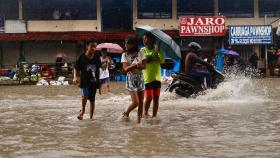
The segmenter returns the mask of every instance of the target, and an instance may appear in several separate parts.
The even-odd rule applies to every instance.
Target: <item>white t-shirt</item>
[[[106,68],[102,68],[101,66],[100,70],[100,75],[99,79],[102,79],[109,78],[110,75],[109,74],[108,65]],[[110,61],[109,57],[104,58],[100,57],[101,63],[101,65],[106,64],[104,63],[108,64]]]
[[[128,53],[126,52],[122,54],[121,62],[124,63],[126,62],[127,63],[130,65],[131,64],[136,64],[140,62],[145,59],[145,58],[144,54],[140,51],[138,52],[132,53]],[[132,72],[134,73],[142,73],[142,70],[137,69]]]

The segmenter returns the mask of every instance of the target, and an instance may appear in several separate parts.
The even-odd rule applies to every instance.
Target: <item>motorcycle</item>
[[[172,76],[173,79],[166,89],[165,91],[173,92],[174,90],[176,94],[177,94],[184,97],[189,97],[203,91],[207,89],[206,87],[207,87],[205,83],[205,79],[202,79],[198,77],[194,77],[180,72],[175,72]],[[211,70],[213,71],[210,71],[212,78],[212,83],[211,88],[215,88],[217,87],[219,83],[223,82],[225,78],[221,73],[216,70]]]

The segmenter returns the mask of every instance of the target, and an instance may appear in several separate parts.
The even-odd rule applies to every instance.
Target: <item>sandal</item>
[[[80,114],[76,117],[80,120],[82,120],[83,119],[84,111],[80,110],[79,113]]]

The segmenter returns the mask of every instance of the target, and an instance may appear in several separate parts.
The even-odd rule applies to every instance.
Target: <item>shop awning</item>
[[[130,32],[31,32],[27,33],[7,34],[3,33],[2,35],[0,32],[0,41],[53,41],[57,40],[70,41],[83,41],[93,39],[105,41],[110,40],[124,40],[128,35],[132,35],[136,32],[132,31]],[[176,38],[179,37],[178,32],[178,30],[170,30],[168,31],[164,31],[172,37]]]

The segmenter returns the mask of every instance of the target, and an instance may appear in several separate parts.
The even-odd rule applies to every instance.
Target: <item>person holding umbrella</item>
[[[102,66],[100,69],[100,80],[101,84],[100,86],[99,93],[101,94],[102,89],[103,85],[107,85],[108,92],[110,92],[110,79],[109,68],[113,65],[113,61],[110,56],[109,56],[106,48],[102,48],[104,49],[101,49],[101,56],[100,58]]]
[[[167,58],[171,58],[176,60],[180,60],[181,56],[181,51],[179,46],[170,36],[159,29],[148,25],[140,26],[136,27],[137,34],[143,37],[143,42],[145,47],[140,50],[145,56],[146,60],[146,67],[143,71],[145,87],[145,92],[144,115],[146,116],[150,115],[148,113],[151,102],[153,101],[153,117],[156,117],[159,105],[159,101],[161,84],[161,64],[165,62],[165,58],[163,50]],[[157,43],[157,47],[154,46],[155,43]]]
[[[218,70],[219,72],[223,72],[225,64],[225,59],[224,52],[226,51],[228,51],[222,48],[220,49],[218,49],[216,57],[216,66],[215,64],[216,70]]]
[[[153,100],[153,112],[152,117],[156,117],[159,105],[159,101],[161,84],[161,68],[160,64],[164,63],[164,57],[163,53],[160,49],[160,47],[158,44],[156,49],[155,46],[155,37],[152,33],[148,32],[145,32],[143,38],[143,42],[145,46],[139,52],[143,53],[146,59],[146,67],[143,71],[145,87],[145,95],[144,110],[144,114],[145,116],[149,116],[148,112],[151,103]]]
[[[99,78],[99,69],[101,68],[101,64],[100,57],[96,52],[96,48],[97,44],[93,41],[89,41],[86,45],[86,52],[80,55],[80,56],[76,62],[75,66],[74,71],[73,83],[76,84],[77,82],[77,72],[80,72],[80,83],[79,87],[81,88],[82,96],[82,108],[79,113],[77,117],[80,120],[82,120],[84,114],[87,101],[88,99],[90,102],[90,119],[94,118],[93,117],[94,110],[95,106],[95,100],[96,90],[100,87]]]

